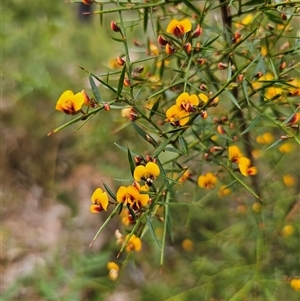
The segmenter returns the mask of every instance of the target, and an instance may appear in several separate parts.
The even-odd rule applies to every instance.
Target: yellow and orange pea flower
[[[176,105],[172,105],[166,112],[166,117],[167,117],[165,121],[169,122],[171,125],[176,126],[183,126],[188,123],[188,122],[190,118],[190,113],[183,110],[179,107]]]
[[[109,275],[110,280],[114,281],[117,280],[119,273],[120,267],[114,262],[108,262],[107,264],[107,268],[109,272],[108,277]]]
[[[218,192],[218,196],[221,198],[226,196],[230,194],[231,193],[231,189],[225,185],[221,185]]]
[[[109,205],[108,197],[107,193],[102,191],[102,189],[101,188],[97,188],[94,192],[91,198],[91,202],[93,203],[90,207],[90,211],[93,213],[99,213],[104,210],[107,211],[108,203]]]
[[[145,166],[143,165],[139,165],[135,168],[134,173],[134,179],[139,182],[140,181],[144,181],[146,185],[151,186],[153,182],[160,173],[160,170],[157,164],[153,162],[148,162]]]
[[[243,155],[241,151],[238,146],[234,145],[232,145],[228,147],[229,160],[232,162],[238,163],[239,159],[239,158],[243,157]]]
[[[263,134],[256,137],[256,142],[260,144],[269,144],[273,142],[274,140],[274,138],[272,134],[268,132],[264,133]]]
[[[128,253],[133,251],[137,252],[141,251],[142,247],[142,243],[141,239],[134,234],[129,234],[125,236],[125,241],[129,238],[128,242],[127,243],[125,248]]]
[[[189,93],[184,92],[179,95],[176,100],[176,104],[170,107],[166,112],[166,121],[170,123],[171,125],[176,126],[182,126],[188,123],[188,122],[190,118],[190,114],[196,111],[196,107],[199,105],[199,101],[198,97],[194,94],[190,95]]]
[[[85,92],[83,91],[79,92],[75,95],[74,92],[70,90],[66,90],[60,97],[58,101],[57,102],[55,109],[59,111],[61,111],[67,114],[75,115],[76,114],[80,111],[83,105],[87,101]]]
[[[148,206],[147,205],[150,198],[148,194],[144,193],[140,193],[140,191],[145,192],[148,190],[144,186],[139,189],[139,186],[138,188],[132,185],[128,185],[130,186],[122,186],[118,189],[116,197],[118,202],[121,203],[125,203],[123,204],[128,205],[135,210],[139,210],[142,207]]]
[[[171,20],[167,27],[166,32],[174,35],[178,38],[180,38],[186,33],[191,31],[192,27],[192,25],[189,19],[186,18],[185,20],[179,21],[175,19]]]
[[[291,289],[292,287],[295,291],[300,292],[300,278],[295,278],[291,280],[290,283]]]
[[[251,175],[252,176],[257,174],[257,168],[253,166],[251,166],[251,162],[249,158],[245,157],[240,157],[238,161],[238,166],[240,171],[243,176],[247,176]]]
[[[200,188],[211,189],[213,189],[215,186],[217,182],[217,177],[213,173],[209,172],[208,173],[201,175],[198,177],[198,181],[197,181]]]
[[[252,175],[252,176],[257,174],[257,168],[253,166],[251,166],[251,162],[250,159],[244,156],[243,155],[238,146],[234,145],[232,145],[228,147],[228,152],[229,160],[232,162],[237,163],[240,171],[242,175],[247,176]]]
[[[177,97],[176,101],[176,105],[182,109],[187,112],[194,112],[196,107],[199,105],[199,100],[197,96],[195,94],[189,95],[189,93],[184,92]]]

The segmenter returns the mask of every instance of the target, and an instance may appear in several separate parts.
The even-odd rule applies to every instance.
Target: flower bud
[[[123,83],[125,87],[130,87],[131,83],[129,79],[128,78],[124,78],[124,79]]]
[[[110,109],[110,105],[107,103],[104,104],[104,109],[105,111],[109,111]]]
[[[194,50],[195,52],[199,52],[200,51],[201,43],[199,42],[197,42],[195,47]]]
[[[165,46],[169,43],[168,42],[162,35],[159,35],[158,38],[158,42],[161,46]]]
[[[120,66],[124,66],[125,64],[125,60],[123,58],[119,57],[117,57],[116,60],[118,65]]]
[[[90,5],[95,1],[91,0],[82,0],[82,3],[86,5]]]
[[[167,43],[165,47],[166,53],[170,55],[174,53],[176,50],[175,48],[168,43]]]
[[[202,29],[199,24],[197,24],[196,29],[192,32],[191,39],[193,39],[199,37],[202,33]]]
[[[225,129],[220,125],[218,125],[217,130],[219,134],[223,135],[227,133]]]
[[[112,30],[112,31],[116,32],[120,32],[121,30],[119,26],[113,21],[111,21],[110,26],[110,27]]]
[[[186,43],[183,47],[187,54],[190,54],[192,49],[192,47],[191,43]]]
[[[202,58],[198,58],[200,59],[197,59],[197,63],[200,65],[202,65],[206,63],[206,60]]]
[[[136,67],[133,71],[133,73],[138,73],[139,74],[143,72],[144,71],[144,67],[142,66],[140,67]]]
[[[285,69],[286,65],[286,62],[282,62],[279,67],[281,70]]]
[[[201,84],[200,87],[200,88],[202,91],[206,91],[208,88],[205,84]]]
[[[256,78],[260,78],[262,76],[262,72],[260,71],[256,73],[255,76]]]
[[[202,111],[200,114],[200,115],[203,119],[207,119],[208,115],[207,111]]]
[[[218,63],[218,69],[223,70],[228,68],[228,64],[223,63],[219,62],[221,63]]]
[[[282,13],[280,17],[281,17],[281,19],[285,21],[286,19],[287,21],[287,15],[284,13]]]
[[[237,77],[238,81],[240,82],[244,79],[244,75],[243,74],[239,74]]]

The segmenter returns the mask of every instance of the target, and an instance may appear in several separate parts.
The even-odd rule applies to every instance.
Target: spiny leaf
[[[126,152],[128,152],[128,148],[126,148],[116,143],[114,143],[118,148],[124,152],[128,153]],[[132,151],[130,151],[131,155],[134,156],[138,156],[140,155]]]
[[[234,105],[238,107],[240,109],[241,109],[240,105],[239,105],[237,100],[234,96],[230,91],[226,89],[227,94],[230,99]]]
[[[117,201],[115,194],[111,191],[109,187],[103,182],[103,185],[110,196],[116,201]]]
[[[180,135],[178,140],[179,142],[180,148],[185,155],[187,156],[188,154],[188,146],[186,141],[183,136]]]
[[[261,115],[257,115],[252,121],[250,124],[241,134],[242,135],[250,131],[257,123],[260,119]]]
[[[193,12],[198,16],[196,17],[200,17],[201,15],[199,9],[197,9],[193,4],[192,6],[191,1],[185,0],[183,0],[183,3]]]
[[[150,111],[149,119],[150,118],[151,120],[151,118],[156,112],[159,106],[160,102],[160,100],[159,102],[160,98],[159,96],[156,102],[155,102]]]
[[[131,173],[133,175],[135,167],[134,160],[133,162],[131,151],[130,153],[129,147],[127,153],[127,154],[130,167]]]
[[[151,136],[138,126],[136,123],[132,122],[132,125],[137,132],[142,138],[148,142],[155,148],[159,145],[158,144],[152,136]]]
[[[144,32],[147,32],[148,22],[148,10],[150,9],[146,8],[144,10],[143,25]]]
[[[97,103],[102,103],[102,102],[99,91],[97,87],[91,74],[90,72],[89,76],[89,80],[92,90],[94,96]]]
[[[267,148],[266,151],[273,148],[278,145],[282,143],[284,141],[281,139],[279,139],[276,141]]]
[[[122,69],[119,80],[117,92],[117,98],[119,98],[121,94],[123,88],[124,78],[125,78],[126,64],[125,64]]]
[[[161,245],[159,241],[158,240],[157,235],[156,237],[155,231],[151,222],[151,220],[149,216],[147,216],[147,226],[150,232],[150,233],[154,240],[157,244],[160,249],[161,249]]]

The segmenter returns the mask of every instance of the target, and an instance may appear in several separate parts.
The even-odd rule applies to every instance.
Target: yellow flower
[[[284,175],[283,178],[284,184],[287,186],[294,186],[296,181],[295,182],[295,178],[293,176],[289,175]]]
[[[191,31],[192,27],[191,23],[189,19],[185,19],[181,21],[179,21],[175,19],[173,19],[168,25],[166,31],[167,33],[171,33],[175,35],[178,38],[182,37],[184,34],[190,31]]]
[[[241,23],[236,23],[236,27],[239,28],[243,28],[241,27],[249,25],[252,22],[253,18],[253,14],[249,14],[247,15],[242,19]]]
[[[300,278],[295,278],[291,280],[290,283],[291,289],[292,287],[295,291],[299,291],[300,293]]]
[[[252,166],[251,168],[250,164],[251,166],[251,160],[246,157],[240,157],[238,161],[238,163],[239,169],[242,175],[247,176],[252,175],[256,175],[257,173],[257,168]]]
[[[253,202],[252,209],[253,211],[257,213],[259,213],[261,210],[261,203],[257,202],[255,202],[254,204]]]
[[[210,189],[214,188],[217,181],[217,178],[213,173],[209,172],[203,175],[200,175],[198,178],[198,184],[200,188]]]
[[[61,111],[67,114],[71,114],[74,115],[78,113],[81,109],[83,105],[86,101],[86,96],[84,92],[83,94],[84,91],[74,94],[72,90],[67,90],[62,94],[57,102],[55,109],[59,111]]]
[[[194,248],[194,243],[189,239],[185,239],[183,240],[181,245],[184,250],[188,252],[192,251]]]
[[[140,194],[137,188],[131,185],[127,186],[128,187],[123,186],[119,187],[116,197],[118,202],[123,203],[126,205],[128,204],[128,205],[132,206],[139,201],[140,195]]]
[[[183,183],[188,179],[191,177],[192,173],[188,170],[186,170],[180,177],[178,180],[179,183]]]
[[[199,102],[199,101],[198,97],[194,94],[190,95],[186,92],[179,95],[176,100],[176,105],[182,109],[187,112],[194,112],[195,110],[194,106],[198,106]]]
[[[167,117],[166,121],[170,123],[171,125],[176,126],[183,126],[187,123],[188,123],[190,117],[189,116],[190,114],[182,109],[176,105],[172,105],[166,112],[166,117]]]
[[[264,57],[266,57],[268,53],[268,50],[266,46],[264,44],[261,48],[261,55]]]
[[[114,281],[118,278],[119,272],[120,267],[114,262],[108,262],[107,264],[107,268],[109,271],[109,278],[113,281]]]
[[[295,96],[300,95],[300,78],[295,78],[290,82],[288,83],[293,86],[293,88],[289,88],[289,93],[290,91],[291,96]]]
[[[291,236],[294,232],[295,231],[293,226],[289,224],[285,226],[284,226],[282,230],[282,235],[283,237],[287,237]]]
[[[143,181],[149,186],[151,186],[156,177],[160,174],[160,170],[157,164],[153,162],[148,162],[145,166],[143,165],[139,165],[135,168],[134,173],[134,179],[137,181]]]
[[[256,141],[257,143],[262,144],[269,144],[273,142],[274,138],[272,134],[268,132],[264,133],[263,135],[257,136]]]
[[[240,157],[241,158],[243,155],[238,146],[232,145],[228,147],[229,159],[229,160],[233,162],[238,163]]]
[[[225,185],[221,185],[218,192],[218,195],[220,198],[225,196],[231,193],[231,189],[229,188]]]
[[[287,142],[279,146],[279,151],[282,153],[290,153],[293,149],[293,145],[291,143]]]
[[[129,240],[126,245],[126,251],[129,252],[133,251],[138,252],[141,250],[142,246],[142,244],[141,239],[134,234],[133,235],[129,234],[125,237],[125,242],[130,236]]]
[[[107,211],[108,204],[109,204],[108,200],[108,196],[106,192],[103,192],[101,188],[97,188],[94,192],[91,198],[91,202],[94,204],[90,206],[90,211],[94,213],[99,213],[104,210]]]

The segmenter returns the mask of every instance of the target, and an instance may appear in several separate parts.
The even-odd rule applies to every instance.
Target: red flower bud
[[[166,53],[170,55],[174,53],[176,51],[175,47],[171,46],[168,42],[165,47],[166,49]]]
[[[158,42],[161,46],[165,46],[169,43],[168,42],[162,35],[159,35],[158,38]]]
[[[82,0],[82,3],[86,5],[90,5],[95,1],[91,0]]]
[[[197,24],[196,28],[192,33],[191,38],[193,39],[199,37],[202,33],[202,29],[199,24]]]
[[[191,54],[190,53],[192,49],[192,47],[191,43],[186,43],[183,47],[187,54]]]
[[[123,66],[124,66],[125,62],[125,60],[123,58],[119,57],[117,57],[116,60],[118,65]]]
[[[218,69],[223,70],[228,68],[228,64],[222,63],[218,63]]]
[[[129,79],[125,78],[123,82],[124,86],[126,87],[130,87],[131,83]]]
[[[121,30],[119,26],[113,21],[111,21],[110,25],[111,29],[115,32],[120,32]]]

